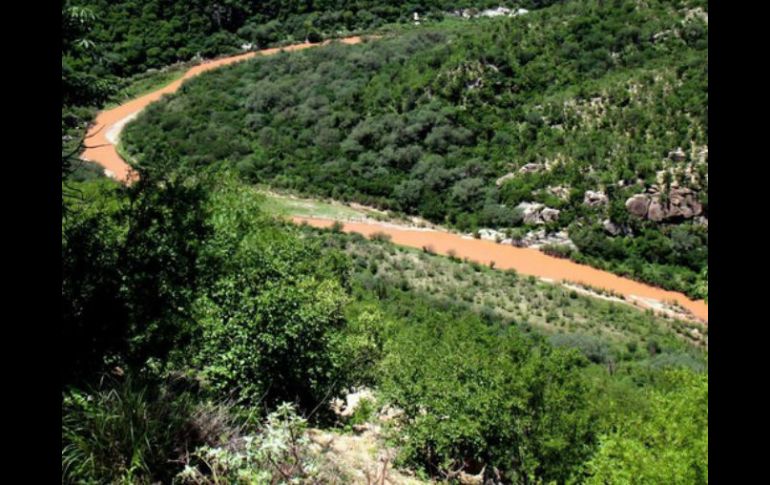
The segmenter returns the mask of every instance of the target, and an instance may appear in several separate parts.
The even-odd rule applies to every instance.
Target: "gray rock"
[[[650,220],[655,222],[659,222],[663,220],[666,214],[663,207],[658,198],[654,198],[650,200],[646,216]]]
[[[627,200],[625,204],[627,210],[632,214],[638,217],[645,217],[647,214],[648,208],[650,204],[650,199],[648,195],[644,194],[636,194]]]
[[[677,148],[673,150],[668,153],[668,158],[672,160],[672,161],[679,162],[684,161],[686,158],[686,154],[682,148],[681,147],[677,147]]]
[[[597,191],[593,191],[589,190],[584,193],[584,199],[583,203],[591,207],[596,207],[606,205],[608,202],[608,197],[603,192]]]
[[[570,193],[570,188],[563,186],[554,186],[546,188],[547,192],[563,200],[568,200]]]
[[[516,174],[512,172],[510,172],[498,178],[495,183],[498,187],[502,185],[508,180],[514,178]]]
[[[501,232],[491,229],[479,229],[478,233],[479,233],[481,239],[486,240],[494,241],[501,240],[505,238],[505,234]]]
[[[560,210],[546,207],[542,210],[540,214],[543,221],[547,223],[548,222],[552,222],[558,220],[560,214]]]
[[[560,210],[547,207],[540,203],[522,202],[516,208],[522,212],[524,224],[543,224],[557,220],[560,214]]]
[[[648,189],[647,193],[634,195],[626,201],[626,208],[632,214],[638,217],[643,217],[656,222],[680,218],[689,219],[701,215],[703,211],[702,205],[697,199],[697,194],[689,188],[683,187],[672,187],[664,200],[658,187],[654,186]]]
[[[603,229],[608,233],[613,236],[618,236],[621,232],[621,228],[610,220],[608,218],[602,222]]]
[[[521,167],[519,170],[520,173],[530,173],[539,172],[543,170],[544,166],[543,164],[537,163],[528,163]]]

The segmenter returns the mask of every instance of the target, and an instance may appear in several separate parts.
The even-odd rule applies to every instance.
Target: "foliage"
[[[245,178],[315,195],[351,200],[414,214],[467,231],[488,225],[507,229],[526,226],[516,206],[522,202],[539,202],[562,211],[551,229],[568,228],[579,250],[579,260],[673,289],[692,293],[696,277],[707,262],[707,230],[688,222],[658,223],[631,217],[623,205],[627,198],[655,184],[656,172],[689,169],[696,173],[707,173],[707,162],[699,161],[694,149],[707,146],[707,29],[684,35],[690,24],[701,21],[687,13],[708,7],[701,0],[647,2],[582,0],[555,5],[511,19],[492,19],[483,23],[441,24],[354,46],[334,46],[256,60],[196,78],[177,95],[150,107],[123,135],[131,155],[148,163],[172,146],[186,171],[221,162],[236,166]],[[610,201],[606,207],[588,207],[582,203],[586,190],[604,190]],[[608,236],[600,223],[607,219],[630,228],[634,236]],[[681,179],[681,184],[707,197],[706,178]],[[667,153],[678,146],[689,147],[683,162],[670,161]],[[548,189],[558,186],[568,187],[568,199],[556,198]],[[543,168],[538,172],[519,173],[527,163]],[[507,173],[514,175],[499,185],[494,182]],[[668,37],[655,34],[670,30]]]
[[[226,483],[317,483],[321,472],[317,459],[309,449],[310,441],[306,433],[308,422],[297,414],[296,410],[291,404],[285,403],[278,406],[275,411],[268,415],[259,434],[242,437],[239,441],[226,447],[215,447],[207,446],[196,449],[184,469],[176,477],[178,483],[196,485]]]
[[[584,296],[560,286],[518,277],[514,273],[497,271],[464,263],[458,258],[447,258],[366,239],[355,234],[330,235],[327,231],[325,245],[343,250],[351,257],[353,287],[376,296],[379,302],[393,300],[396,305],[410,306],[410,301],[400,301],[400,294],[392,290],[401,287],[404,280],[409,282],[411,294],[437,308],[455,307],[476,314],[491,313],[492,320],[518,326],[553,339],[558,345],[572,347],[601,358],[601,363],[646,360],[651,355],[638,349],[629,353],[628,345],[637,345],[640,339],[656,339],[662,354],[701,353],[694,348],[703,346],[708,331],[701,325],[676,321],[642,312],[627,305]],[[387,340],[390,330],[381,311],[374,304],[361,311],[361,321],[366,323],[365,327],[358,327],[356,313],[349,313],[348,325],[358,329],[369,328],[372,335],[377,335],[376,342]],[[378,356],[377,346],[370,342],[361,353]],[[598,355],[589,350],[595,345],[602,349]],[[317,229],[305,228],[309,234],[319,234]],[[695,329],[702,334],[698,339],[692,335]]]
[[[520,483],[538,479],[561,482],[570,478],[590,454],[592,441],[591,420],[585,411],[586,386],[578,373],[583,361],[574,354],[553,350],[546,345],[534,346],[514,329],[490,328],[474,317],[453,315],[417,305],[409,314],[410,320],[387,346],[388,354],[382,364],[382,390],[405,412],[407,421],[400,437],[405,461],[426,467],[430,473],[454,471],[461,468],[475,474],[485,466],[491,475],[493,467],[498,470],[511,482]]]
[[[96,388],[86,391],[71,389],[62,394],[62,483],[129,483],[144,484],[155,483],[159,480],[168,483],[178,468],[177,461],[183,459],[187,449],[205,445],[215,446],[224,438],[237,432],[225,411],[196,404],[196,398],[189,391],[164,384],[149,384],[129,375],[119,382],[109,381]]]
[[[680,370],[665,373],[665,390],[653,390],[647,393],[649,404],[648,412],[619,423],[616,430],[602,437],[600,446],[595,456],[589,463],[590,477],[585,483],[708,483],[708,376]]]
[[[128,190],[106,181],[83,185],[84,198],[68,200],[62,222],[62,292],[63,346],[66,350],[62,371],[63,384],[89,378],[99,373],[110,360],[122,361],[132,366],[141,366],[149,357],[162,357],[188,337],[189,306],[196,289],[198,247],[207,234],[203,204],[206,190],[202,182],[193,178],[170,175],[162,181],[148,175]]]
[[[261,401],[269,406],[282,401],[296,402],[302,410],[311,410],[336,389],[339,371],[338,340],[336,336],[345,325],[342,309],[346,299],[345,280],[347,268],[340,256],[332,251],[323,252],[313,240],[301,239],[261,214],[254,190],[224,181],[213,194],[208,215],[213,233],[201,249],[201,265],[204,269],[205,289],[195,301],[195,313],[198,326],[195,346],[198,350],[194,361],[216,392],[233,397],[240,402],[255,404]]]

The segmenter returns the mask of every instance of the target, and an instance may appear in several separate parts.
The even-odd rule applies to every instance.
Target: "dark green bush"
[[[491,477],[493,468],[500,470],[508,481],[517,483],[540,479],[562,482],[577,473],[581,462],[590,455],[593,441],[589,418],[584,405],[586,385],[579,376],[583,361],[574,354],[553,350],[545,344],[535,346],[513,330],[493,331],[478,319],[466,315],[460,319],[418,305],[410,311],[410,322],[386,345],[387,353],[382,368],[383,390],[406,414],[407,420],[401,434],[404,462],[423,467],[434,475],[438,469],[447,472],[461,468],[475,474],[485,466]]]

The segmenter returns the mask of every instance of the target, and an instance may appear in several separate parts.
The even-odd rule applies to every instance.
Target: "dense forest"
[[[242,41],[264,43],[308,37],[312,27],[322,36],[411,19],[413,11],[444,12],[463,2],[167,2],[62,2],[62,483],[369,483],[313,444],[311,431],[357,437],[362,425],[381,429],[382,445],[395,448],[391,470],[410,470],[413,480],[457,483],[464,472],[494,483],[708,483],[708,329],[506,271],[394,245],[383,234],[371,238],[289,223],[270,212],[254,181],[420,215],[467,231],[491,226],[519,233],[534,226],[515,207],[521,202],[540,202],[561,212],[546,228],[567,228],[579,251],[572,256],[651,280],[689,288],[701,268],[707,276],[707,228],[683,217],[660,222],[629,215],[624,201],[656,183],[657,170],[671,170],[660,184],[696,190],[706,210],[707,181],[676,180],[679,166],[698,166],[699,147],[707,145],[707,52],[701,2],[624,1],[516,2],[537,10],[515,19],[451,20],[392,29],[396,34],[357,46],[335,46],[255,60],[186,82],[179,94],[154,104],[123,133],[123,148],[136,158],[138,181],[128,186],[89,173],[77,159],[81,128],[132,76],[194,55],[223,53]],[[352,415],[340,415],[328,403],[362,387],[372,392]],[[606,193],[607,205],[584,204],[588,190]],[[611,236],[599,225],[606,217],[629,234]],[[559,184],[570,188],[564,201],[546,190]],[[669,151],[687,147],[684,160]],[[544,169],[518,172],[533,163]]]
[[[88,67],[98,73],[124,77],[153,68],[158,68],[197,56],[210,57],[238,51],[245,44],[252,44],[254,48],[263,48],[277,43],[313,41],[377,28],[389,23],[413,21],[414,12],[426,19],[438,20],[456,9],[472,7],[478,9],[503,5],[531,8],[538,8],[554,3],[559,0],[532,0],[500,2],[495,0],[398,0],[386,2],[379,0],[343,0],[263,1],[235,0],[217,1],[195,0],[184,2],[173,0],[151,0],[147,1],[127,0],[70,0],[64,4],[90,8],[96,17],[93,40],[102,50],[101,60]]]
[[[706,2],[646,2],[643,7],[631,0],[611,2],[569,2],[515,18],[419,29],[351,48],[341,46],[259,60],[207,75],[186,85],[180,94],[152,107],[124,133],[125,147],[142,164],[173,156],[190,169],[223,162],[239,168],[245,179],[413,214],[466,231],[494,226],[513,239],[542,226],[551,233],[566,228],[575,247],[557,248],[566,256],[699,297],[708,258],[707,95],[707,29],[701,15]],[[641,215],[633,212],[629,203],[638,199],[650,205]]]

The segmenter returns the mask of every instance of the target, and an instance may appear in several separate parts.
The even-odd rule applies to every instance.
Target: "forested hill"
[[[452,10],[467,8],[470,13],[478,13],[479,9],[504,5],[511,7],[532,9],[546,6],[561,0],[522,0],[518,2],[485,0],[418,0],[412,1],[356,0],[282,1],[226,0],[222,1],[192,0],[62,0],[62,136],[65,147],[62,153],[77,152],[71,140],[79,138],[95,111],[109,101],[126,101],[134,92],[123,92],[126,87],[137,81],[150,85],[158,80],[151,71],[179,63],[228,54],[246,49],[260,49],[272,45],[307,41],[316,42],[324,38],[349,35],[353,32],[369,32],[389,23],[413,22],[417,13],[421,23],[438,21]],[[71,171],[70,163],[63,163],[63,173]]]
[[[362,202],[414,214],[467,231],[485,227],[498,227],[503,238],[519,239],[529,230],[567,231],[573,244],[552,249],[575,259],[696,296],[702,296],[708,255],[708,96],[707,5],[705,1],[586,1],[554,5],[516,18],[441,24],[355,47],[335,47],[256,61],[204,76],[186,85],[178,95],[151,107],[123,135],[130,154],[149,166],[169,159],[190,169],[221,162],[235,166],[246,178],[309,193]]]
[[[279,217],[282,202],[255,186],[255,182],[418,214],[466,230],[492,225],[513,240],[534,229],[566,230],[576,246],[572,256],[656,282],[695,291],[707,274],[707,6],[705,0],[580,0],[515,4],[531,10],[514,18],[482,19],[448,18],[414,25],[413,10],[448,10],[454,2],[90,1],[62,3],[62,142],[62,173],[61,484],[379,483],[614,484],[619,483],[708,484],[708,326],[638,311],[613,294],[586,296],[581,288],[550,283],[432,251],[398,247],[383,233],[360,235],[294,224]],[[376,40],[275,54],[202,74],[148,108],[121,133],[121,151],[140,174],[133,184],[73,174],[79,131],[99,107],[155,89],[187,71],[185,65],[139,75],[129,83],[122,76],[200,53],[213,55],[275,31],[275,40],[332,34],[337,29],[369,28],[395,19],[409,21],[380,30]],[[115,96],[116,80],[129,88]]]
[[[413,20],[414,13],[436,19],[455,9],[468,7],[483,8],[515,3],[518,7],[537,8],[556,2],[553,0],[528,0],[516,2],[504,2],[485,0],[325,0],[280,1],[229,0],[221,1],[197,0],[117,0],[79,0],[66,2],[71,5],[90,7],[96,18],[92,40],[103,49],[100,61],[87,67],[98,73],[125,76],[189,59],[198,54],[205,57],[236,51],[245,43],[261,48],[277,42],[301,42],[307,39],[312,41],[364,29],[373,29],[387,23]]]

